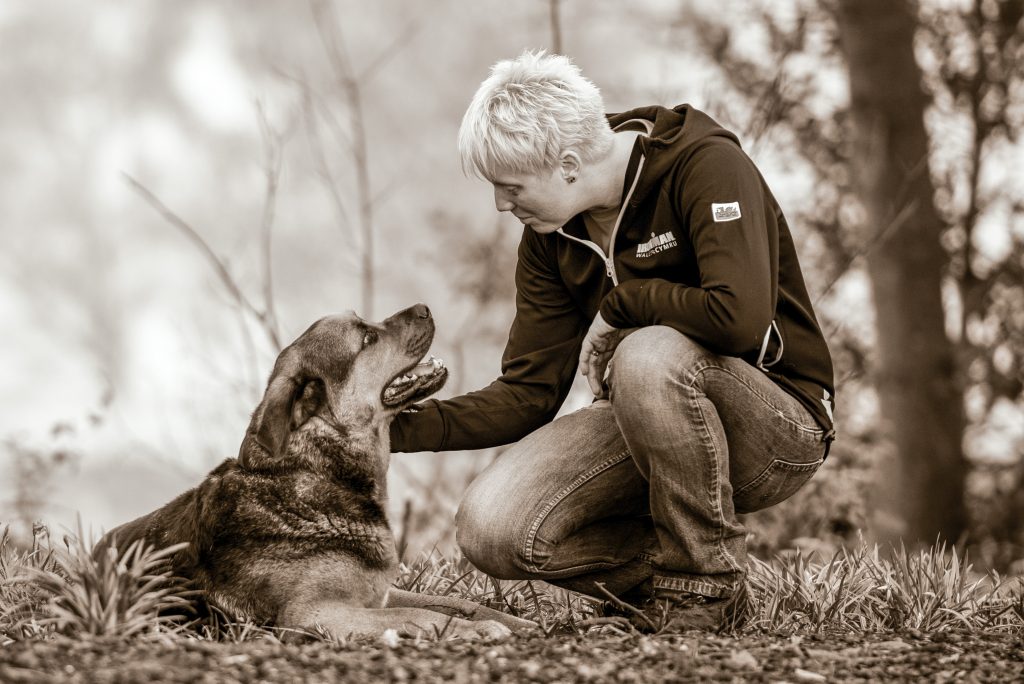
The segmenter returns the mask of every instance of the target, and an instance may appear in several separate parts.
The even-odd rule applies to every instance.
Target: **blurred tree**
[[[966,530],[964,487],[966,471],[961,445],[964,428],[962,385],[957,371],[954,345],[945,333],[942,282],[948,259],[940,241],[945,226],[936,209],[929,165],[929,141],[924,119],[929,101],[912,47],[917,26],[916,6],[902,0],[840,0],[836,16],[841,49],[848,65],[854,146],[851,160],[854,182],[866,213],[864,226],[877,246],[866,254],[867,270],[871,280],[876,319],[877,363],[873,370],[887,438],[894,444],[899,458],[882,461],[883,477],[879,478],[878,501],[901,518],[905,529],[879,530],[915,542],[932,540],[937,533],[946,539],[959,540]]]
[[[1022,411],[1021,361],[1024,356],[1024,293],[1022,287],[1021,189],[1008,182],[1007,154],[1015,151],[1024,116],[1019,101],[1023,64],[1020,0],[975,0],[967,6],[916,5],[798,0],[731,16],[728,24],[690,13],[685,24],[728,81],[728,95],[718,97],[727,118],[738,108],[748,150],[768,141],[793,163],[802,159],[812,177],[810,208],[799,209],[796,224],[814,231],[803,247],[817,258],[809,279],[823,301],[837,282],[864,262],[875,293],[876,324],[872,336],[855,334],[826,306],[821,311],[837,363],[840,395],[848,395],[858,376],[866,370],[875,385],[887,436],[899,456],[881,458],[900,469],[903,478],[879,477],[896,483],[896,506],[909,537],[927,541],[938,534],[957,540],[966,532],[964,435],[988,430],[993,408],[1001,404],[1019,419]],[[736,33],[755,25],[765,37],[762,54],[754,56]],[[850,101],[829,91],[829,80],[846,73],[851,83]],[[980,249],[983,227],[1007,243],[999,253]],[[869,433],[859,428],[863,446],[871,447]],[[841,431],[857,417],[840,416]]]
[[[986,446],[986,436],[996,433],[1000,415],[1010,414],[1020,424],[1024,389],[1024,192],[1018,178],[1022,153],[1020,135],[1024,127],[1024,0],[973,0],[964,6],[922,5],[918,43],[922,63],[935,65],[925,71],[925,83],[933,98],[932,110],[950,123],[933,135],[933,174],[937,180],[936,206],[946,226],[941,238],[948,257],[948,277],[955,286],[952,334],[968,422],[965,445],[975,462],[980,496],[972,496],[974,529],[995,547],[985,555],[1002,567],[1024,555],[1024,497],[1020,496],[1024,467],[1018,435],[1016,464],[1013,458],[1013,435],[1004,435],[994,448]]]

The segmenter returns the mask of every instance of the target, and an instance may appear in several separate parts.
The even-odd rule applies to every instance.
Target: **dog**
[[[351,312],[318,320],[278,355],[262,400],[253,414],[236,458],[227,458],[197,486],[156,511],[111,530],[97,548],[126,547],[137,539],[160,549],[186,541],[187,547],[170,557],[174,573],[189,580],[208,602],[227,613],[306,631],[319,626],[338,638],[381,635],[390,628],[403,636],[446,634],[466,638],[503,641],[515,630],[533,630],[538,625],[463,599],[426,596],[393,588],[399,567],[395,542],[386,515],[386,477],[390,458],[389,425],[395,414],[439,390],[449,375],[442,362],[432,357],[423,362],[433,340],[434,323],[428,307],[419,303],[377,323],[366,322]]]

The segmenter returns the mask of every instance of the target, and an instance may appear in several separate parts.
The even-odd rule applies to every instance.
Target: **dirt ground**
[[[520,639],[497,645],[462,642],[401,642],[393,648],[381,642],[337,647],[321,642],[285,645],[264,641],[229,643],[176,639],[167,644],[136,642],[126,646],[97,641],[60,639],[42,642],[23,642],[0,648],[0,682],[303,682],[575,682],[686,682],[731,681],[757,682],[908,681],[1007,682],[1024,681],[1024,637],[1018,635],[964,633],[784,636],[754,635],[731,637],[699,634],[665,637],[591,633],[587,635]]]

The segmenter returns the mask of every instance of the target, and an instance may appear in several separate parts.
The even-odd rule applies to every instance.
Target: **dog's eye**
[[[377,333],[369,329],[364,335],[363,342],[363,346],[364,348],[376,342],[378,338]]]

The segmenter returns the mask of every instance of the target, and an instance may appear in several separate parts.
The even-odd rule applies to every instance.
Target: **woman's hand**
[[[606,392],[603,380],[609,363],[618,344],[629,334],[633,332],[636,328],[624,329],[614,328],[605,322],[600,313],[598,313],[585,336],[581,349],[579,365],[581,375],[586,376],[591,389],[596,398],[604,398]]]

